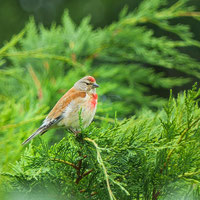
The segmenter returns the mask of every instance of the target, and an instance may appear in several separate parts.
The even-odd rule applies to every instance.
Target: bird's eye
[[[90,85],[90,83],[86,82],[85,83],[86,85]]]

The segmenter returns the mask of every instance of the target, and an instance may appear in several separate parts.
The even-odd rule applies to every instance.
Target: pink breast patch
[[[92,103],[92,108],[96,108],[95,107],[97,103],[98,95],[96,94],[92,94],[92,98],[91,105]]]

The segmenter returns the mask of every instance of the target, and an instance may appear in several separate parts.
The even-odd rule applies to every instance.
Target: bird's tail
[[[46,126],[42,126],[38,128],[30,137],[25,140],[22,144],[23,145],[27,144],[28,142],[34,138],[39,134],[42,134],[46,132],[47,131],[47,127]]]

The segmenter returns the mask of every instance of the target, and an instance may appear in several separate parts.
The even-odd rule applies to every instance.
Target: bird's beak
[[[95,83],[91,86],[94,88],[98,88],[99,86],[99,85]]]

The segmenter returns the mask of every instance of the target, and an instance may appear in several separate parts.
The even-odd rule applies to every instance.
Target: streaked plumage
[[[79,115],[81,109],[81,115],[83,126],[84,128],[88,126],[90,126],[89,125],[93,119],[96,111],[97,101],[98,97],[96,93],[96,88],[99,87],[96,83],[96,80],[91,76],[86,76],[75,83],[73,87],[64,95],[61,98],[56,104],[47,116],[40,127],[26,140],[22,143],[24,144],[28,143],[28,142],[39,134],[43,134],[50,129],[56,127],[65,127],[70,130],[74,132],[76,132],[80,131],[80,124]]]

